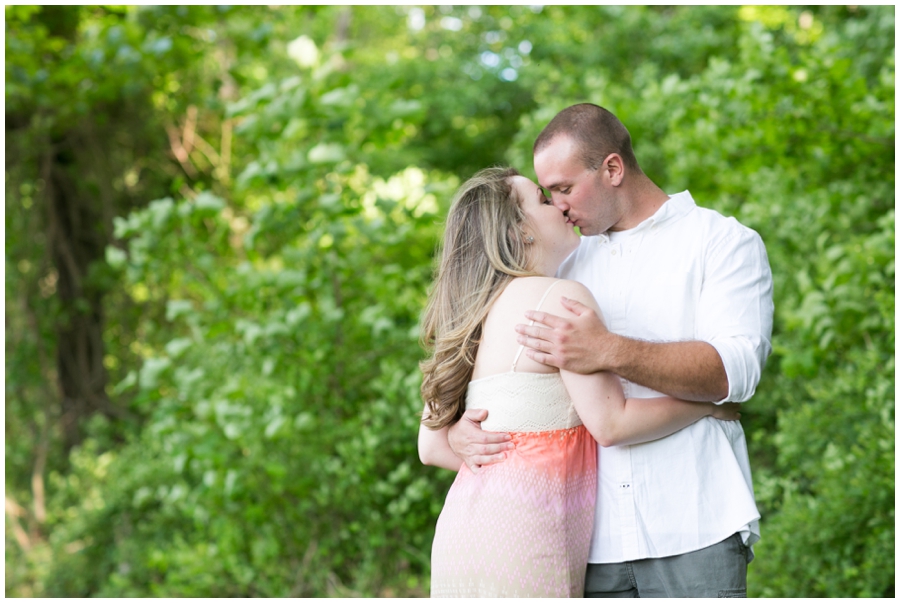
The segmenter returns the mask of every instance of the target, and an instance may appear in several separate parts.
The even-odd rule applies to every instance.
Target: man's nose
[[[569,209],[569,205],[557,197],[555,198],[551,198],[551,201],[554,206],[565,214]]]

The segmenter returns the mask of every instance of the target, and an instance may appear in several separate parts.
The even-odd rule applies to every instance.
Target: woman
[[[432,596],[581,596],[593,523],[597,473],[596,442],[604,446],[640,443],[666,436],[706,416],[730,420],[738,418],[737,405],[685,402],[669,398],[625,399],[617,376],[606,373],[578,375],[538,363],[523,355],[514,330],[526,310],[539,308],[561,316],[567,312],[560,302],[562,296],[577,300],[600,313],[594,299],[580,283],[552,278],[561,263],[579,245],[579,238],[562,212],[553,206],[536,184],[509,168],[489,168],[473,176],[457,193],[448,216],[440,265],[423,320],[423,340],[433,355],[422,363],[425,408],[419,435],[419,454],[424,463],[459,471],[437,523],[432,553]],[[489,410],[483,429],[511,432],[514,447],[503,461],[472,473],[449,448],[446,431],[469,407]]]

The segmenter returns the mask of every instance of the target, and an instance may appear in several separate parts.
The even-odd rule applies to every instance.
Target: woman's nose
[[[565,214],[569,208],[568,204],[557,198],[551,198],[551,201],[554,206],[555,207]]]

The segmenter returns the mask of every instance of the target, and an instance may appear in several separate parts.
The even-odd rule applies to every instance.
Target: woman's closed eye
[[[539,202],[545,204],[552,203],[551,196],[548,190],[544,188],[539,186],[537,190],[539,198]]]

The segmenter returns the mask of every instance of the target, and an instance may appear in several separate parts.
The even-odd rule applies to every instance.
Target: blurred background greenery
[[[894,7],[662,7],[460,6],[422,7],[6,6],[6,413],[6,596],[427,596],[431,537],[452,474],[419,465],[415,450],[419,396],[417,324],[429,285],[440,225],[455,185],[481,167],[504,162],[532,175],[530,143],[555,112],[575,102],[591,101],[613,110],[630,129],[641,166],[666,191],[689,189],[697,200],[758,230],[766,243],[775,280],[774,350],[757,393],[744,412],[763,531],[750,571],[750,596],[894,596]]]

